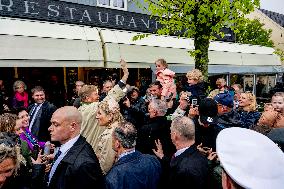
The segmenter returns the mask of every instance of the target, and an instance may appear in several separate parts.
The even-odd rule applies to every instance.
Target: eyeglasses
[[[20,89],[25,87],[22,86],[18,86],[20,87],[15,87],[15,89]]]

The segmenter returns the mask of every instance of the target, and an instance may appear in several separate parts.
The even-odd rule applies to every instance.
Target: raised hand
[[[217,152],[213,152],[211,151],[208,156],[208,158],[207,156],[208,160],[212,161],[213,160],[216,158],[217,160]]]
[[[126,82],[128,78],[129,74],[127,66],[127,62],[126,64],[125,60],[121,59],[120,63],[121,65],[122,71],[123,69],[123,74],[124,74],[122,78],[121,79],[126,85]]]
[[[35,159],[31,157],[32,163],[33,164],[42,164],[46,163],[47,159],[46,161],[45,155],[42,155],[42,150],[39,151],[36,161]]]
[[[152,149],[154,153],[158,158],[162,159],[164,157],[163,148],[162,150],[162,145],[159,139],[154,141],[156,142],[155,143],[157,150],[156,149]]]

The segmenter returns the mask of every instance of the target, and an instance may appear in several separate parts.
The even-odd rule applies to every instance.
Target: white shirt
[[[180,149],[173,155],[176,157],[183,153],[183,152],[189,148],[190,147],[187,147]]]
[[[118,160],[125,156],[135,152],[135,149],[133,149],[133,150],[125,152],[119,155]]]
[[[42,103],[38,105],[36,103],[35,107],[37,105],[36,109],[33,109],[31,113],[32,115],[34,110],[35,112],[29,125],[29,129],[31,132],[32,127],[38,112],[42,106],[43,103]]]
[[[54,163],[50,171],[48,185],[49,185],[51,179],[57,167],[61,161],[63,159],[70,149],[79,138],[80,137],[80,133],[79,135],[73,138],[64,144],[62,145],[58,148],[56,148],[55,153],[56,151],[55,155],[60,149],[61,153],[61,154]]]

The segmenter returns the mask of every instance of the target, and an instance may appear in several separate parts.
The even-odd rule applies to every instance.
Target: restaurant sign
[[[126,30],[152,33],[156,31],[159,27],[159,23],[148,15],[112,9],[100,7],[90,6],[60,1],[46,0],[4,0],[0,0],[0,16],[14,17],[19,18],[23,18],[37,20],[57,22],[76,24],[87,25],[92,26]],[[224,40],[229,41],[233,41],[233,36],[232,32],[226,32],[225,35],[226,36]]]

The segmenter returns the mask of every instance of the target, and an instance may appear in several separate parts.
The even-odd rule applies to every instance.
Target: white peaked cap
[[[221,164],[226,172],[236,183],[245,188],[252,189],[284,189],[284,154],[276,144],[264,135],[248,129],[233,127],[222,130],[218,135],[216,142],[216,150]]]

